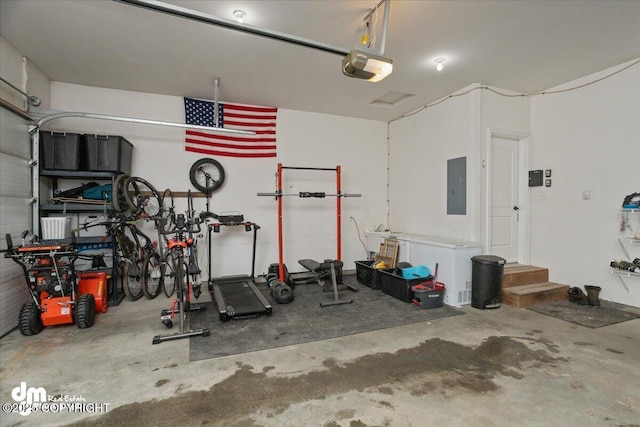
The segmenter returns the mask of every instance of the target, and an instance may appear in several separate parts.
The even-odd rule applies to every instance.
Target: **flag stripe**
[[[261,142],[274,143],[275,146],[276,139],[267,137],[257,138],[245,138],[241,136],[225,135],[218,135],[208,134],[204,132],[188,131],[190,130],[186,131],[187,137],[185,137],[185,141],[191,139],[195,142],[200,141],[206,141],[210,140],[213,141],[218,140],[225,141],[248,142],[256,143],[257,142]]]
[[[227,111],[225,113],[225,118],[254,119],[258,116],[255,115],[243,114],[238,114]],[[276,115],[269,115],[267,116],[260,116],[261,119],[268,120],[274,120],[276,119]]]
[[[276,156],[276,130],[277,108],[223,103],[218,103],[218,126],[255,132],[255,135],[246,135],[226,134],[197,130],[185,130],[185,150],[204,154],[251,158]],[[214,127],[215,118],[214,117],[215,107],[214,102],[185,98],[185,115],[186,123],[190,124]]]
[[[225,126],[241,127],[244,126],[251,128],[269,128],[274,126],[270,123],[255,121],[240,121],[228,120],[225,116],[224,121]]]
[[[221,147],[211,146],[207,146],[200,144],[195,144],[187,143],[185,147],[206,150],[211,150],[224,151],[234,153],[259,154],[266,154],[274,151],[271,149],[263,149],[247,150],[235,148]]]
[[[214,156],[216,155],[221,156],[225,156],[247,158],[258,158],[277,157],[275,152],[266,153],[262,154],[256,153],[236,153],[232,154],[226,151],[219,151],[207,149],[189,147],[185,147],[186,151],[194,152]]]
[[[272,107],[264,107],[245,105],[225,103],[218,103],[223,104],[226,109],[245,111],[261,112],[266,113],[276,113],[278,108]]]
[[[198,144],[206,146],[212,146],[229,148],[244,149],[250,150],[255,149],[270,149],[275,150],[276,146],[274,140],[272,144],[248,144],[250,143],[237,144],[217,142],[198,139],[185,138],[185,142],[192,144]]]

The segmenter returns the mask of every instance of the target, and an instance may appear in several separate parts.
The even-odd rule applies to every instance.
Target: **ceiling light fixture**
[[[441,58],[443,57],[435,59],[436,64],[436,70],[438,71],[442,71],[443,69],[443,63],[445,60],[445,58]]]
[[[234,10],[233,13],[233,15],[238,23],[242,23],[245,21],[243,21],[246,16],[246,12],[242,10]]]

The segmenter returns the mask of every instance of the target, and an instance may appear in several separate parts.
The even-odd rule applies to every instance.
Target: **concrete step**
[[[543,282],[510,287],[502,290],[501,295],[501,303],[512,306],[516,308],[524,308],[533,305],[568,299],[568,292],[569,286],[551,282]]]
[[[549,281],[548,269],[534,266],[517,264],[506,264],[504,270],[503,276],[502,289],[518,286],[544,282]]]

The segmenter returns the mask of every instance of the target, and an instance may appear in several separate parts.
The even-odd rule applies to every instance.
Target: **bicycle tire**
[[[162,291],[162,268],[159,254],[155,253],[149,253],[145,258],[143,262],[142,279],[142,292],[147,299],[155,299]]]
[[[131,265],[129,262],[125,262],[123,270],[123,288],[124,292],[128,299],[132,301],[136,301],[140,299],[143,295],[142,286],[142,275],[129,275]],[[138,258],[135,262],[137,263],[139,271],[141,271],[140,261]]]
[[[200,191],[207,194],[210,194],[218,190],[224,184],[225,178],[225,172],[223,166],[216,160],[212,158],[203,158],[196,161],[191,167],[189,174],[190,180],[193,186]]]
[[[195,215],[195,211],[193,207],[193,198],[191,190],[187,190],[187,219],[194,219]]]
[[[175,277],[176,299],[178,303],[182,306],[184,312],[186,313],[188,309],[188,297],[187,297],[189,289],[188,288],[188,277],[187,266],[181,258],[176,261]]]
[[[147,181],[140,177],[131,177],[126,180],[123,193],[127,206],[135,213],[143,214],[148,217],[154,217],[159,215],[162,204],[161,198],[156,189]]]
[[[167,261],[162,263],[162,271],[161,269],[163,288],[164,292],[167,297],[171,297],[175,292],[175,275],[174,260],[168,259]]]
[[[164,190],[161,199],[161,210],[159,215],[166,220],[165,225],[165,229],[171,224],[175,211],[174,199],[172,191],[168,188]]]
[[[121,288],[125,295],[126,297],[126,293],[125,290],[128,286],[128,264],[129,263],[125,262],[121,257],[118,262],[117,273],[119,275]]]
[[[119,174],[115,179],[113,184],[112,195],[112,202],[114,209],[118,212],[125,212],[128,208],[126,202],[124,198],[124,184],[128,178],[131,177],[127,174]]]
[[[181,292],[180,296],[183,307],[185,314],[189,309],[189,281],[188,266],[186,262],[181,262],[180,265],[181,270],[177,276],[181,278],[181,283],[176,283],[176,286],[181,286]]]

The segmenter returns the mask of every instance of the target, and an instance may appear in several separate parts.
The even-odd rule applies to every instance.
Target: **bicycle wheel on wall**
[[[126,180],[123,192],[125,201],[130,209],[134,212],[139,214],[143,214],[148,217],[153,217],[159,215],[162,204],[161,198],[157,191],[149,182],[142,178],[138,177],[131,177]]]
[[[112,192],[112,202],[115,210],[119,212],[125,212],[128,208],[126,202],[124,198],[124,185],[126,181],[130,176],[126,174],[120,174],[115,178],[113,187]]]
[[[172,191],[168,188],[164,190],[161,199],[161,208],[159,216],[160,216],[166,220],[164,225],[165,229],[171,225],[171,221],[175,212],[174,200]]]
[[[192,185],[200,191],[209,194],[215,192],[223,185],[225,178],[225,173],[224,169],[220,163],[214,159],[210,158],[204,158],[196,161],[192,166],[189,174]]]

